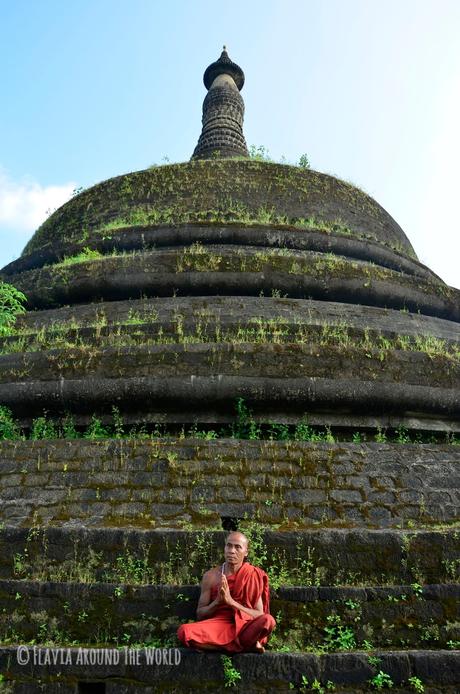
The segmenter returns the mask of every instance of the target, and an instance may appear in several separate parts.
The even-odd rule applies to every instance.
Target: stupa
[[[10,692],[224,692],[234,682],[236,691],[266,692],[334,686],[336,692],[365,692],[390,679],[395,692],[406,692],[421,682],[427,692],[455,693],[460,685],[458,477],[460,414],[460,294],[419,261],[404,231],[374,199],[349,183],[313,170],[249,157],[243,130],[243,70],[230,60],[227,49],[204,71],[203,130],[190,161],[121,175],[84,190],[51,215],[32,237],[20,257],[2,269],[1,278],[26,294],[28,312],[17,321],[15,334],[2,338],[0,402],[13,434],[0,443],[1,506],[0,519],[1,673]],[[149,664],[144,646],[178,646],[173,637],[178,623],[194,617],[199,577],[220,555],[225,528],[245,528],[252,540],[252,560],[270,571],[273,613],[279,621],[269,653],[236,655],[232,664],[242,679],[234,679],[219,655],[178,651],[180,662]],[[71,646],[71,663],[34,661],[33,645]],[[119,662],[97,664],[95,648],[127,647]],[[85,646],[95,661],[78,662],[78,647]],[[16,644],[24,644],[28,663],[18,664]]]

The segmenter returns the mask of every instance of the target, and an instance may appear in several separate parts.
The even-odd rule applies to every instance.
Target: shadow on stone
[[[106,687],[105,683],[97,682],[78,682],[78,694],[106,694]]]

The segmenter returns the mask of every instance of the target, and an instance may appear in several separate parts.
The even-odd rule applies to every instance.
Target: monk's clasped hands
[[[233,597],[232,599],[226,576],[222,573],[221,580],[221,584],[219,592],[220,601],[232,607],[234,603]]]

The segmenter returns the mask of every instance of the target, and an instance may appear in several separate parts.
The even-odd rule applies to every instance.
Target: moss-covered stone
[[[114,228],[126,223],[199,221],[208,218],[254,221],[270,214],[290,222],[296,219],[314,218],[321,222],[348,226],[353,231],[366,234],[375,239],[399,247],[403,253],[413,254],[413,250],[405,235],[393,219],[369,196],[347,183],[321,173],[289,166],[256,161],[255,160],[208,160],[158,167],[113,178],[83,192],[57,211],[45,222],[25,248],[25,253],[29,253],[56,241],[84,239],[92,229],[100,228],[109,234],[111,222]]]

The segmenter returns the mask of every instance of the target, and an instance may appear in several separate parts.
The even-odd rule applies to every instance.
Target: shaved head
[[[231,531],[227,534],[226,538],[226,542],[231,536],[233,540],[234,540],[238,538],[240,542],[241,541],[244,542],[247,548],[249,543],[247,538],[242,532],[235,530],[236,531]]]

